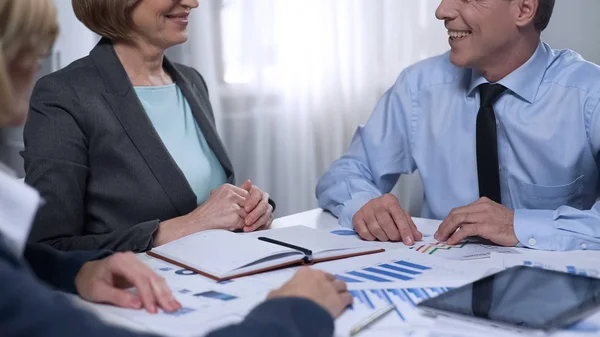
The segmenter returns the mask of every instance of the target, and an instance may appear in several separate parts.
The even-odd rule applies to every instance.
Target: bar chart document
[[[442,287],[433,287],[429,288],[400,288],[378,289],[363,289],[350,291],[354,299],[353,305],[347,309],[345,313],[336,320],[336,336],[348,336],[351,329],[356,323],[367,317],[375,312],[392,304],[395,306],[395,310],[384,317],[372,325],[368,330],[376,335],[379,332],[393,330],[411,329],[430,326],[434,323],[433,319],[421,315],[416,305],[422,301],[436,296],[447,291],[452,288]]]
[[[410,249],[422,254],[438,257],[451,260],[472,260],[476,259],[489,258],[492,252],[507,254],[520,254],[516,249],[485,244],[480,243],[476,240],[466,240],[458,244],[451,245],[445,242],[440,242],[431,237],[424,237],[422,241],[418,242],[413,246]]]

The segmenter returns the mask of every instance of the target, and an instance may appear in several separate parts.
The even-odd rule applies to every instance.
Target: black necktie
[[[506,91],[505,87],[499,84],[491,84],[487,83],[479,86],[480,96],[480,109],[477,116],[476,127],[476,146],[479,192],[480,197],[486,197],[498,203],[501,203],[497,138],[496,120],[493,105],[502,94]]]
[[[491,84],[487,83],[479,86],[480,94],[480,109],[478,113],[476,125],[476,144],[479,191],[480,197],[486,197],[498,203],[501,203],[501,197],[499,173],[496,120],[493,105],[502,94],[506,91],[505,87],[499,84]],[[480,317],[489,317],[492,302],[494,283],[492,278],[484,281],[478,281],[473,284],[472,295],[472,309],[475,316]]]

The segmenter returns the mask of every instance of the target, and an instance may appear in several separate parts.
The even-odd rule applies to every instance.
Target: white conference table
[[[331,214],[320,209],[316,209],[304,212],[280,218],[274,220],[271,228],[281,228],[299,225],[303,225],[313,228],[329,231],[342,228],[338,224],[338,220]],[[135,330],[150,332],[148,328],[126,319],[107,314],[103,311],[101,306],[81,300],[79,297],[73,296],[75,304],[85,309],[94,313],[101,319],[107,323],[124,327]],[[600,252],[591,251],[561,252],[546,252],[523,249],[521,251],[532,257],[539,256],[557,256],[569,256],[575,259],[583,257],[587,259],[591,258],[600,261]],[[440,221],[421,219],[414,219],[419,228],[424,235],[432,235]],[[139,254],[140,259],[144,260],[153,258],[145,254]]]
[[[304,225],[313,228],[328,230],[339,228],[338,221],[333,215],[320,209],[313,210],[275,219],[272,224],[272,228],[281,228],[299,225]],[[73,302],[78,306],[95,314],[106,323],[120,326],[134,330],[151,332],[149,329],[132,321],[109,314],[102,310],[102,306],[87,302],[76,296],[72,296]],[[140,259],[154,259],[145,254],[139,254]]]

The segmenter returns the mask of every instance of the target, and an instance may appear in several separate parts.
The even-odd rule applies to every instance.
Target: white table
[[[272,228],[283,228],[298,225],[302,225],[319,229],[328,230],[340,227],[338,224],[338,219],[333,216],[332,214],[321,209],[312,210],[292,215],[276,219],[272,224]]]
[[[326,230],[330,230],[339,227],[337,220],[333,215],[320,209],[317,209],[281,218],[275,219],[271,228],[281,228],[300,225]],[[87,302],[76,296],[72,296],[73,301],[76,305],[97,315],[102,320],[108,324],[118,325],[129,329],[149,332],[149,330],[143,326],[129,320],[106,313],[100,305]],[[137,255],[142,259],[153,259],[145,254]]]
[[[271,228],[281,228],[299,225],[303,225],[313,228],[330,231],[336,229],[341,228],[338,224],[338,220],[329,213],[320,209],[317,209],[289,216],[276,219],[273,223]],[[77,297],[74,298],[75,303],[83,308],[96,313],[101,319],[110,324],[113,324],[137,330],[148,331],[146,328],[130,321],[113,315],[106,315],[101,306],[83,301]],[[566,253],[548,252],[542,252],[530,250],[524,250],[528,256],[547,256],[547,254],[559,254],[562,256],[568,254],[572,255],[574,259],[585,256],[586,258],[595,257],[600,261],[600,252],[570,252]],[[438,223],[427,220],[423,221],[421,220],[420,224],[425,224],[425,229],[430,232],[429,235],[431,235]],[[145,254],[140,254],[140,259],[153,259]],[[420,226],[419,228],[425,233]]]

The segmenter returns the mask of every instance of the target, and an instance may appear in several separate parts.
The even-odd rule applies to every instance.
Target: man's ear
[[[522,28],[534,23],[536,15],[538,10],[539,4],[539,0],[514,0],[515,22],[517,26]]]

